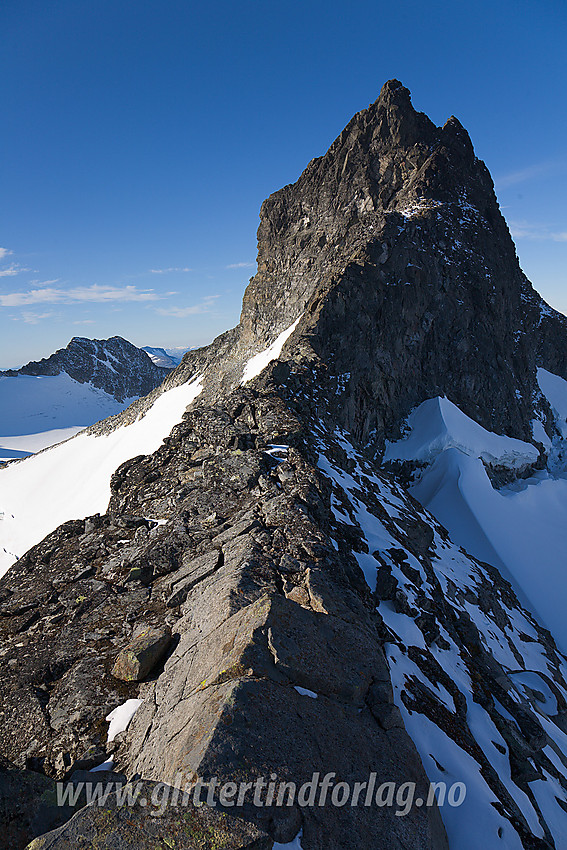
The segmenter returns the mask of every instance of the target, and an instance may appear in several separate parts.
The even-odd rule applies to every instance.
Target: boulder
[[[161,662],[171,643],[171,635],[165,631],[148,629],[140,634],[126,647],[120,652],[112,669],[113,676],[124,681],[142,681]]]

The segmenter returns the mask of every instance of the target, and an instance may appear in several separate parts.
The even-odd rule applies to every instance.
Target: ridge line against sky
[[[277,7],[252,0],[239,6],[221,1],[205,9],[184,0],[97,0],[97,4],[5,0],[0,11],[0,71],[5,82],[1,173],[4,201],[0,222],[0,366],[7,369],[50,354],[78,333],[99,338],[122,335],[137,345],[188,346],[205,344],[238,321],[243,291],[255,268],[257,216],[264,197],[296,179],[313,157],[322,155],[354,114],[375,100],[386,79],[398,78],[411,90],[413,105],[440,126],[454,113],[470,133],[477,154],[491,170],[503,214],[509,223],[523,269],[547,302],[567,313],[565,262],[567,255],[567,195],[566,113],[559,95],[567,82],[564,43],[567,26],[567,6],[554,0],[449,3],[433,0],[427,6],[412,0],[399,7],[379,2],[294,2]]]

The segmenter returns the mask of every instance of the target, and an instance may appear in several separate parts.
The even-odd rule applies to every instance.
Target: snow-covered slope
[[[21,459],[44,449],[58,444],[72,437],[84,428],[78,426],[73,427],[60,428],[38,432],[38,433],[7,437],[0,437],[0,463],[6,462],[16,459]]]
[[[477,850],[482,847],[512,850],[538,846],[567,846],[567,736],[565,729],[567,689],[565,659],[556,652],[553,641],[518,600],[509,584],[488,564],[479,563],[459,546],[461,528],[456,525],[454,542],[428,512],[419,510],[403,488],[376,471],[338,428],[333,435],[320,429],[319,466],[332,483],[337,548],[352,548],[369,586],[376,594],[396,703],[432,782],[465,783],[466,795],[463,804],[454,807],[447,801],[440,807],[452,850]],[[476,475],[483,462],[452,447],[443,452],[435,463],[444,463],[443,480],[447,488],[457,469],[472,467]],[[558,592],[563,578],[557,574],[551,592]],[[533,567],[541,581],[542,558]],[[487,477],[482,496],[491,486]],[[496,492],[495,499],[507,500]]]
[[[190,383],[177,386],[162,394],[142,417],[107,434],[79,434],[75,438],[32,457],[0,469],[0,574],[4,573],[15,560],[63,522],[105,512],[110,495],[110,479],[114,471],[125,461],[137,455],[153,452],[181,419],[186,408],[197,396],[201,390],[201,382],[198,378]]]
[[[522,469],[538,460],[539,452],[533,445],[520,440],[498,435],[487,430],[464,414],[458,407],[445,397],[436,397],[423,402],[408,418],[409,435],[404,439],[387,445],[383,461],[396,460],[410,460],[429,463],[442,452],[454,447],[466,455],[482,458],[487,464],[504,466],[514,469]]]
[[[402,441],[388,444],[385,459],[414,460],[428,465],[410,491],[448,530],[453,540],[476,557],[495,566],[513,583],[520,598],[549,628],[563,651],[567,653],[567,590],[565,556],[567,529],[567,479],[561,471],[558,461],[565,447],[559,434],[553,442],[547,440],[552,472],[548,469],[535,472],[529,477],[517,479],[513,484],[497,489],[491,483],[484,463],[518,470],[537,460],[538,452],[533,445],[487,432],[446,399],[431,399],[421,405],[408,419],[410,433]],[[554,411],[558,432],[564,431],[567,412],[567,381],[540,369],[537,378]]]
[[[66,439],[85,427],[125,409],[136,397],[128,398],[121,402],[103,390],[88,383],[80,383],[64,372],[54,376],[41,376],[19,375],[11,377],[0,377],[0,460],[24,456]]]
[[[505,576],[513,581],[518,591],[552,632],[563,651],[567,653],[567,622],[565,616],[567,605],[567,578],[565,557],[567,528],[567,479],[551,479],[544,474],[520,481],[513,487],[494,489],[480,460],[469,457],[454,449],[444,452],[411,491],[412,495],[428,508],[449,531],[453,539],[477,557],[499,567]]]

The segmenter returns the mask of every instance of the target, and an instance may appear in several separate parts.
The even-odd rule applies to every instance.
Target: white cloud
[[[185,318],[191,315],[202,314],[210,311],[219,295],[215,295],[211,296],[207,296],[200,304],[184,307],[178,307],[174,306],[166,308],[156,308],[156,312],[161,315],[174,318]]]
[[[33,289],[26,292],[18,292],[6,294],[0,294],[0,306],[8,307],[23,306],[45,303],[77,303],[86,302],[99,303],[149,301],[160,300],[163,296],[150,289],[140,290],[131,285],[122,287],[95,285],[87,287],[77,287],[69,289],[51,288]]]
[[[29,285],[34,286],[49,286],[59,282],[60,278],[55,279],[45,280],[42,281],[40,280],[31,280]]]
[[[235,263],[227,265],[226,268],[228,269],[249,268],[254,267],[255,263],[251,262],[237,262],[239,263]]]
[[[544,240],[558,242],[567,242],[567,231],[551,231],[548,226],[542,225],[532,225],[526,222],[510,222],[509,226],[512,236],[516,239],[536,240],[539,241]]]
[[[0,247],[0,260],[13,253],[12,251],[6,248]]]
[[[14,276],[24,272],[30,271],[30,269],[25,268],[21,267],[16,264],[12,263],[8,268],[0,270],[0,277]]]
[[[23,311],[19,317],[14,317],[13,316],[14,320],[22,321],[28,324],[38,324],[39,322],[49,318],[52,318],[55,314],[52,312],[41,313],[33,311]]]
[[[188,267],[168,267],[170,268],[158,269],[150,269],[151,274],[166,274],[174,272],[190,272],[194,270]]]

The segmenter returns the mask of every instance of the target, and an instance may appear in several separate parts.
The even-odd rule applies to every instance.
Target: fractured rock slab
[[[146,678],[153,669],[161,662],[171,643],[171,636],[168,632],[153,630],[146,630],[137,637],[124,649],[120,652],[112,669],[113,676],[124,681],[141,681]]]

